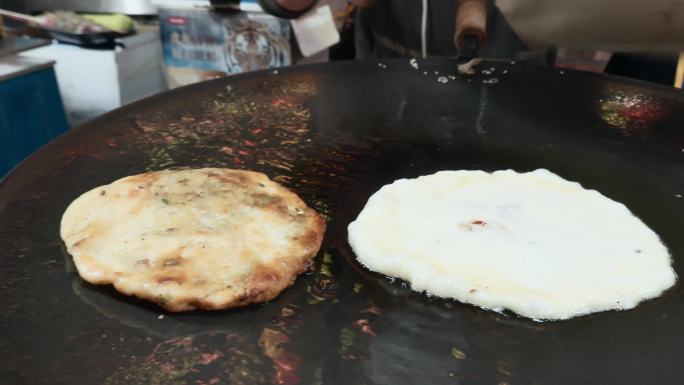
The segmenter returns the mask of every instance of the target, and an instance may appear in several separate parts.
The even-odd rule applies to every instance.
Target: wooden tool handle
[[[456,22],[455,43],[458,48],[462,48],[463,39],[467,36],[476,37],[478,48],[482,46],[486,39],[486,29],[487,17],[486,0],[459,0],[456,13]]]
[[[674,86],[677,88],[681,89],[683,88],[684,80],[684,52],[683,52],[679,54],[679,55],[675,76],[675,81]]]
[[[42,19],[40,17],[36,17],[28,15],[7,10],[3,9],[0,9],[0,15],[3,15],[10,19],[12,19],[30,24],[36,25],[40,25],[42,23]]]

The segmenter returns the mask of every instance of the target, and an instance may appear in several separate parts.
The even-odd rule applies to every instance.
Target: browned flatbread
[[[296,276],[304,271],[320,248],[325,229],[324,218],[310,208],[293,192],[257,172],[214,168],[187,170],[169,170],[129,176],[87,192],[70,204],[62,218],[61,235],[83,279],[94,284],[112,284],[118,291],[157,303],[170,311],[185,311],[197,309],[217,310],[269,301],[294,282]]]

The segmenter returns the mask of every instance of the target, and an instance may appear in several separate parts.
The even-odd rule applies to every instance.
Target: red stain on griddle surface
[[[600,113],[601,119],[622,134],[626,136],[631,136],[644,137],[648,136],[654,124],[661,119],[664,114],[663,106],[660,101],[646,94],[637,92],[609,89],[606,96],[600,100]]]
[[[660,106],[654,104],[644,103],[635,106],[631,108],[625,108],[618,111],[619,115],[633,122],[638,122],[644,124],[648,124],[654,121],[661,116]]]
[[[369,301],[371,306],[363,310],[361,310],[361,313],[369,313],[373,314],[378,315],[382,314],[383,310],[377,306],[371,301]]]
[[[302,380],[297,373],[301,366],[301,359],[296,353],[286,350],[286,346],[290,339],[284,332],[270,328],[264,328],[259,339],[259,346],[261,346],[264,355],[272,360],[275,372],[273,376],[273,383],[280,385],[296,385]]]
[[[301,360],[298,355],[291,352],[285,351],[277,358],[273,360],[274,366],[276,372],[274,376],[274,383],[281,385],[294,385],[299,383],[301,379],[297,373],[301,365]]]
[[[283,98],[277,98],[273,100],[272,105],[275,107],[282,107],[280,106],[290,107],[294,106],[295,103],[289,98],[285,97],[281,97]]]
[[[358,328],[364,333],[371,336],[377,336],[377,335],[372,329],[367,319],[360,319],[351,324],[355,327]]]
[[[212,353],[205,353],[201,354],[200,358],[201,358],[200,362],[205,365],[207,365],[215,361],[222,356],[221,352],[216,351]]]

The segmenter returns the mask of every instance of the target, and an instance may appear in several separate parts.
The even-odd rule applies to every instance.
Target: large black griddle
[[[404,60],[383,63],[363,62],[302,67],[230,77],[170,91],[118,109],[62,136],[33,155],[0,183],[0,384],[11,384],[301,384],[680,384],[684,379],[684,292],[680,283],[659,298],[624,312],[604,312],[567,321],[542,323],[412,292],[404,283],[373,274],[358,265],[346,241],[346,227],[377,188],[401,177],[414,177],[444,169],[531,170],[543,167],[624,203],[658,233],[671,250],[677,272],[684,270],[684,197],[684,97],[674,90],[605,76],[526,67],[515,63],[482,62],[474,75],[455,74],[452,61],[423,61],[416,70]],[[154,306],[80,280],[59,238],[59,220],[66,206],[84,191],[128,175],[167,167],[237,167],[262,171],[291,188],[329,219],[327,236],[311,270],[271,303],[228,311],[169,314]]]

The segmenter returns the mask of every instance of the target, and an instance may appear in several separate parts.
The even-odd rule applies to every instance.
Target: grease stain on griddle
[[[131,357],[128,367],[122,367],[104,381],[104,385],[126,385],[135,384],[158,385],[206,385],[227,384],[246,385],[269,384],[266,363],[260,357],[256,344],[247,342],[244,337],[237,335],[218,335],[208,334],[195,337],[172,338],[158,343],[147,357]]]
[[[642,138],[649,135],[650,128],[662,116],[662,108],[657,100],[648,95],[638,92],[627,92],[623,90],[614,90],[608,89],[605,96],[599,100],[600,106],[600,113],[601,119],[611,127],[624,136],[633,136]]]
[[[136,117],[131,123],[137,136],[120,137],[115,140],[135,141],[145,146],[149,159],[146,170],[210,166],[255,170],[266,173],[270,178],[296,191],[317,211],[330,220],[331,190],[352,183],[355,171],[362,172],[353,165],[357,159],[353,154],[359,152],[358,148],[335,144],[325,150],[314,145],[317,133],[310,131],[311,112],[309,102],[316,94],[316,82],[310,78],[292,79],[266,82],[260,87],[242,90],[238,88],[217,92],[212,98],[201,101],[191,101],[192,116],[181,115],[177,116],[167,111]]]

